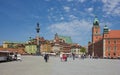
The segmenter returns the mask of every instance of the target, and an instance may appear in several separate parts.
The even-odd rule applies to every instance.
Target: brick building
[[[120,30],[111,30],[106,26],[108,25],[105,25],[103,30],[103,34],[100,33],[100,30],[99,21],[97,17],[96,16],[93,23],[92,32],[92,42],[89,42],[88,45],[88,52],[91,56],[95,57],[104,58],[119,58],[120,56]]]
[[[31,54],[36,54],[37,48],[37,44],[36,46],[37,42],[37,38],[33,39],[30,38],[29,42],[25,45],[25,49],[26,53]],[[39,39],[40,45],[40,51],[41,53],[46,52],[52,52],[51,49],[52,51],[51,47],[51,44],[49,40],[45,40],[44,37],[40,37]]]
[[[56,33],[54,39],[52,43],[54,44],[52,44],[53,48],[53,52],[60,53],[60,52],[69,53],[71,52],[71,46],[72,42],[71,37],[65,36],[61,36]]]

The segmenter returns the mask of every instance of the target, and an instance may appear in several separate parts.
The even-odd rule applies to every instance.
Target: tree
[[[86,50],[83,46],[80,51],[80,52],[85,53],[86,53]]]

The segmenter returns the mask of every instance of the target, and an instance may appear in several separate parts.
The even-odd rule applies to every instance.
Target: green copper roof
[[[61,35],[57,36],[61,39],[63,39],[66,43],[71,44],[72,44],[72,40],[71,37],[67,36],[59,36]]]
[[[97,15],[94,20],[93,25],[99,25],[99,21],[97,17]]]
[[[107,24],[106,26],[105,24],[104,29],[108,29]]]
[[[3,41],[3,43],[10,43],[21,44],[27,44],[24,42],[19,42],[7,41]]]
[[[104,33],[108,33],[109,31],[109,29],[106,24],[104,27]]]

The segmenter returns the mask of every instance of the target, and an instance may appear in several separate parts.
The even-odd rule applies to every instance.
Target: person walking
[[[63,54],[63,57],[62,57],[64,61],[67,61],[67,55],[65,54]]]
[[[48,54],[45,54],[44,58],[45,62],[48,62],[49,56]]]
[[[65,53],[65,57],[64,55],[65,58],[65,61],[67,61],[67,55]]]
[[[60,57],[60,58],[62,62],[63,55],[61,52]]]
[[[76,54],[72,53],[73,60],[75,60],[75,55]]]
[[[81,57],[80,53],[78,56],[79,60]]]

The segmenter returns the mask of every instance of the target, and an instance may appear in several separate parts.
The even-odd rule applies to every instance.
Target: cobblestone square
[[[43,58],[44,57],[38,56],[22,56],[22,61],[18,61],[6,62],[0,63],[0,75],[119,75],[120,73],[120,60],[116,59],[87,59],[89,58],[82,60],[83,59],[78,59],[72,60],[72,58],[68,58],[68,61],[66,62],[61,62],[60,58],[58,57],[50,57],[48,62],[46,63]]]

